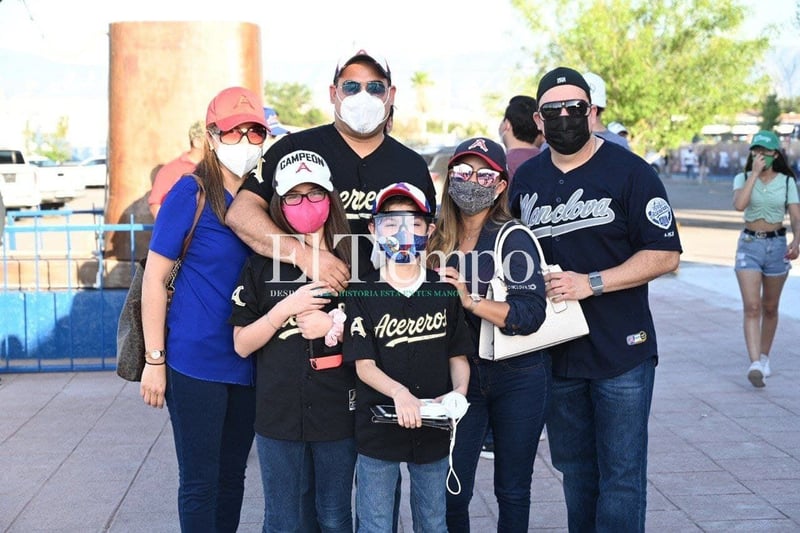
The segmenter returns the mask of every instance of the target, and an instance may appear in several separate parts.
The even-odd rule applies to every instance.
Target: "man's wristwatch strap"
[[[597,270],[588,274],[590,287],[594,296],[599,296],[603,294],[604,286],[603,281],[601,275]]]

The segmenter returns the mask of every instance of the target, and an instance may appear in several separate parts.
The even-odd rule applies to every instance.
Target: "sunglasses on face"
[[[470,181],[473,174],[476,175],[477,183],[484,187],[491,187],[495,185],[501,173],[492,169],[486,168],[481,168],[476,170],[470,165],[466,163],[459,163],[448,169],[448,178],[453,181],[463,182]]]
[[[541,104],[538,111],[541,117],[546,120],[557,118],[561,113],[561,108],[566,109],[568,116],[573,117],[582,117],[588,114],[591,104],[585,100],[575,99],[573,100],[559,101],[549,102]]]
[[[364,87],[368,94],[375,96],[382,96],[386,93],[387,89],[383,82],[377,81],[370,81],[363,84],[360,82],[352,80],[347,80],[341,83],[340,88],[343,94],[347,96],[352,96],[358,94]]]
[[[310,203],[317,203],[323,201],[327,196],[327,192],[321,189],[314,189],[306,193],[289,193],[283,196],[281,200],[285,205],[292,206],[299,205],[305,197]]]
[[[226,131],[222,131],[218,130],[213,133],[219,137],[220,142],[230,145],[237,144],[241,141],[242,137],[246,135],[249,143],[252,144],[259,144],[263,143],[267,135],[267,129],[263,126],[259,125],[255,125],[248,128],[240,127],[236,127]]]

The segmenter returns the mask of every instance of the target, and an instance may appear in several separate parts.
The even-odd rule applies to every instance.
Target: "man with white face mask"
[[[396,88],[391,83],[391,72],[386,62],[360,49],[349,58],[338,63],[329,90],[335,118],[333,123],[293,133],[276,142],[265,154],[260,180],[252,177],[246,181],[228,212],[226,221],[242,239],[258,253],[297,264],[309,278],[326,282],[341,291],[350,281],[374,268],[370,259],[372,248],[367,225],[377,193],[384,187],[400,179],[419,187],[426,195],[431,205],[436,205],[434,187],[424,158],[386,134],[385,127],[393,105]],[[273,193],[272,178],[279,160],[296,149],[317,152],[329,163],[334,186],[340,193],[352,233],[363,237],[354,242],[353,264],[347,265],[325,251],[313,253],[295,238],[276,238],[279,232],[265,210]]]

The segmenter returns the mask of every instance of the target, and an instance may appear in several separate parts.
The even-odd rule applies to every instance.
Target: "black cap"
[[[591,103],[591,90],[588,84],[582,75],[575,70],[567,67],[558,67],[545,74],[541,79],[538,86],[537,95],[537,100],[540,100],[542,95],[550,89],[557,86],[564,85],[570,85],[578,87],[584,90]]]

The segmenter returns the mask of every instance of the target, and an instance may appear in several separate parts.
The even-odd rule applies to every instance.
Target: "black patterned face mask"
[[[485,187],[472,181],[459,181],[451,180],[449,183],[448,194],[454,202],[464,214],[471,216],[479,212],[492,206],[496,198],[495,187]]]
[[[581,149],[588,141],[591,135],[588,123],[588,116],[573,117],[562,115],[552,119],[544,119],[544,134],[547,142],[555,152],[565,155],[572,155]]]

